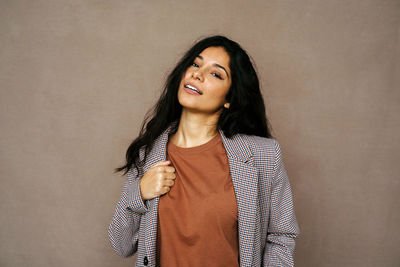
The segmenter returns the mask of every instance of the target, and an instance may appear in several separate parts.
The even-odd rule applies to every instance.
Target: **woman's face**
[[[195,59],[193,63],[186,71],[182,78],[178,91],[178,98],[179,102],[184,108],[192,111],[212,114],[217,112],[222,109],[224,104],[228,102],[224,100],[231,85],[231,74],[229,66],[230,59],[228,53],[221,47],[208,47],[199,54]]]

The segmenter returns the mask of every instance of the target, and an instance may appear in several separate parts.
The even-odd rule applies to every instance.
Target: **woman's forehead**
[[[230,59],[229,55],[225,50],[223,47],[209,47],[205,49],[196,57],[202,60],[208,62],[212,64],[217,64],[221,66],[229,73],[230,71],[229,65],[230,61]]]

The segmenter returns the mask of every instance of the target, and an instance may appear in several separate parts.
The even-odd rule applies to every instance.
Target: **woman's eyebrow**
[[[226,69],[221,65],[217,63],[215,63],[212,65],[220,68],[224,70],[228,78],[229,78],[229,75]],[[202,61],[203,59],[204,58],[200,55],[196,56],[201,59]]]

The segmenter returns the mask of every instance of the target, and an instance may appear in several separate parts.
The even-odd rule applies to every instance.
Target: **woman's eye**
[[[199,67],[196,63],[192,63],[192,66],[197,67]]]
[[[220,79],[222,79],[222,78],[219,74],[215,73],[212,73],[212,75]]]

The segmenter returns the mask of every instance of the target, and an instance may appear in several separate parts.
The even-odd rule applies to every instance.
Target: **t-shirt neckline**
[[[172,143],[173,142],[168,142],[168,150],[171,151],[175,151],[181,153],[196,153],[204,151],[216,146],[215,145],[221,140],[220,134],[218,132],[215,136],[205,143],[197,146],[191,147],[180,147]]]

